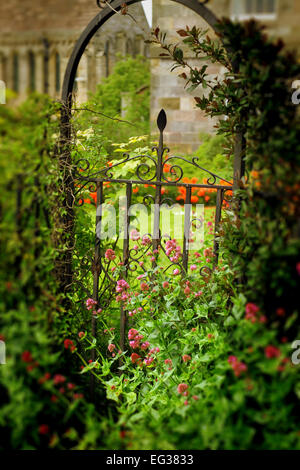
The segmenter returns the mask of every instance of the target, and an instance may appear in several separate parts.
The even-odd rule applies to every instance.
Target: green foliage
[[[127,141],[130,136],[149,134],[150,78],[150,74],[149,61],[141,55],[135,58],[128,56],[119,58],[115,65],[112,73],[99,84],[95,93],[90,95],[89,101],[84,105],[80,107],[91,110],[93,112],[84,111],[79,114],[74,123],[75,128],[84,129],[91,126],[91,121],[93,124],[93,129],[101,145],[110,153],[113,149],[111,143]],[[123,100],[123,110],[122,107],[122,98]]]

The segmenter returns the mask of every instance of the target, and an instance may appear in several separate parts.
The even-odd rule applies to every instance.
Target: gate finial
[[[157,122],[158,129],[159,129],[162,133],[165,128],[167,123],[167,119],[166,114],[164,110],[165,109],[161,109],[161,110],[158,115]]]

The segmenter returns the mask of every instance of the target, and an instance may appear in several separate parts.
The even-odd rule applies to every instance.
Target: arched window
[[[31,50],[29,53],[29,88],[30,92],[32,92],[36,90],[36,67],[35,56],[33,52]]]
[[[20,91],[19,90],[19,57],[17,53],[14,53],[13,56],[12,60],[13,74],[12,72],[13,78],[13,90],[16,92]]]
[[[60,78],[61,74],[60,67],[61,69],[60,62],[60,56],[57,52],[55,55],[55,91],[58,92],[60,91],[60,85],[61,87]]]

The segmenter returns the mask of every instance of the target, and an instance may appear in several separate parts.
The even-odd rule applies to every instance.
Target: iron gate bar
[[[129,211],[131,203],[132,189],[132,185],[129,181],[126,185],[126,202],[124,218],[124,230],[123,253],[123,261],[125,268],[124,279],[126,280],[128,276],[129,252],[129,235],[128,231],[129,227]],[[120,314],[120,347],[121,351],[124,351],[125,345],[125,339],[126,317],[126,310],[122,301],[121,305]]]
[[[217,190],[216,205],[215,219],[214,236],[214,256],[215,256],[214,261],[214,265],[215,267],[218,263],[219,251],[219,242],[217,238],[218,236],[217,234],[218,232],[221,219],[221,212],[223,200],[223,192],[222,188]]]
[[[115,178],[117,179],[109,178],[94,178],[90,179],[87,177],[81,177],[80,179],[83,181],[97,183],[104,182],[108,182],[123,183],[125,184],[129,182],[132,184],[138,184],[142,185],[146,184],[156,186],[168,186],[183,187],[187,188],[191,186],[197,188],[211,189],[218,190],[233,190],[232,185],[215,185],[191,183],[176,183],[160,181],[146,181],[127,179],[123,179]],[[75,194],[77,194],[81,191],[79,191]]]
[[[193,187],[189,186],[186,191],[185,207],[184,216],[184,228],[183,249],[182,262],[184,271],[187,272],[188,266],[188,258],[189,236],[190,224],[191,202],[191,196],[192,188]]]

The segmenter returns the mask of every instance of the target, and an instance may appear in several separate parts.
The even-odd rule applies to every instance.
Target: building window
[[[61,84],[60,81],[61,72],[60,69],[60,56],[57,52],[55,55],[55,89],[57,93],[58,91],[59,93]]]
[[[36,69],[35,56],[33,52],[31,50],[29,53],[29,88],[30,92],[32,92],[36,90]]]
[[[16,92],[20,91],[19,90],[19,57],[17,53],[14,53],[13,56],[12,60],[13,74],[12,72],[13,78],[13,90]]]
[[[251,17],[255,17],[259,19],[275,19],[277,11],[277,0],[232,0],[232,17],[235,19],[247,19]]]

